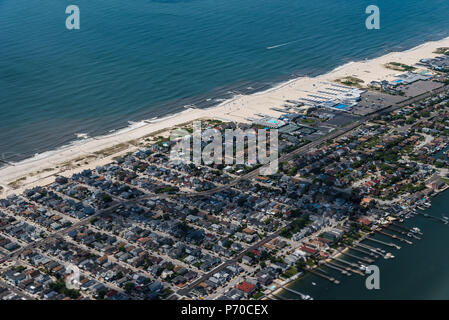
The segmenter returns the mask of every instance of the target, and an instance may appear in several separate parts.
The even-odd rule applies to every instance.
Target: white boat
[[[394,258],[394,255],[390,253],[386,253],[384,257],[384,259],[390,259]]]

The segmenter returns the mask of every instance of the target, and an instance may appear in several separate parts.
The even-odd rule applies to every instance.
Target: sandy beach
[[[439,41],[429,42],[404,52],[395,52],[370,60],[349,63],[323,75],[314,78],[302,77],[288,81],[266,91],[250,95],[237,96],[209,109],[190,109],[167,118],[154,121],[144,121],[134,127],[119,131],[112,135],[87,139],[54,151],[44,153],[18,163],[5,166],[0,169],[0,196],[4,197],[12,193],[21,193],[24,189],[37,185],[45,185],[53,182],[55,174],[69,176],[76,172],[111,162],[114,157],[135,150],[139,147],[139,140],[154,134],[160,135],[174,127],[190,122],[196,119],[215,119],[225,121],[247,122],[246,118],[253,117],[258,113],[278,116],[282,113],[270,109],[274,107],[280,107],[288,100],[296,100],[312,92],[324,89],[329,86],[328,82],[350,76],[358,78],[364,81],[362,87],[375,80],[393,80],[396,75],[402,73],[386,68],[385,64],[392,62],[397,62],[408,65],[413,65],[423,58],[430,58],[438,55],[433,52],[440,47],[449,47],[449,37]]]

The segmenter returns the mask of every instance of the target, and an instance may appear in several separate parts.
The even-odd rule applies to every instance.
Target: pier
[[[330,276],[323,274],[311,269],[304,269],[307,271],[315,275],[323,278],[328,280],[333,283],[338,284],[340,283],[339,280],[336,279]]]
[[[322,263],[326,266],[330,268],[338,271],[345,275],[349,276],[352,274],[344,269],[338,267],[334,265],[329,262],[325,263]]]
[[[277,299],[275,300],[292,300],[290,299],[284,298],[276,294],[272,293],[270,294],[275,298]]]
[[[333,258],[333,259],[345,264],[346,264],[352,267],[357,268],[359,267],[358,264],[346,261],[336,257]]]
[[[381,253],[379,248],[376,248],[378,249],[368,246],[369,245],[359,243],[358,245],[363,248],[365,248],[372,251],[385,259],[387,259],[394,258],[394,257],[390,252],[386,252],[386,254],[384,250],[383,249]]]
[[[382,244],[390,247],[394,247],[394,248],[398,249],[402,248],[400,246],[393,243],[387,243],[383,241],[375,239],[370,237],[366,237],[365,239],[370,240],[374,242]]]
[[[369,258],[363,257],[361,257],[348,253],[349,252],[337,251],[339,253],[350,257],[358,260],[361,260],[367,263],[371,263],[375,261],[374,260]]]
[[[337,257],[335,257],[331,258],[342,263],[351,267],[353,267],[357,268],[358,266],[358,264],[344,260]]]
[[[400,234],[403,235],[407,235],[407,232],[395,229],[388,225],[385,225],[384,228]]]
[[[445,224],[448,224],[449,222],[446,220],[442,218],[437,217],[424,213],[419,212],[418,214],[419,214],[427,218],[432,219],[436,221],[441,222]]]
[[[295,294],[299,296],[304,300],[312,300],[311,297],[293,289],[283,286],[281,288],[287,291]]]
[[[423,233],[419,231],[412,231],[412,229],[410,228],[405,227],[401,225],[397,224],[393,222],[390,224],[398,228],[405,230],[409,232],[416,232],[418,234],[423,235]]]
[[[350,266],[356,269],[352,269],[348,267],[349,271],[356,273],[360,275],[364,275],[363,274],[360,270],[359,272],[359,266],[358,264],[349,262],[338,258],[333,258],[336,260],[340,262]]]
[[[377,259],[379,256],[372,251],[368,251],[355,247],[357,246],[353,246],[349,248],[353,250],[361,253],[366,254],[373,257],[375,259]]]
[[[412,238],[419,240],[421,240],[421,238],[416,235],[415,234],[413,231],[409,231],[409,232],[398,230],[389,226],[385,226],[387,229],[400,234],[402,235],[406,235],[407,237]]]
[[[364,248],[373,252],[376,254],[383,255],[387,252],[386,251],[380,248],[376,248],[363,243],[357,242],[358,243],[354,243],[354,245]]]
[[[408,240],[397,236],[392,234],[390,234],[378,229],[374,230],[379,233],[392,238],[404,242],[408,244],[412,244],[414,243]]]
[[[320,269],[317,268],[317,270],[318,270],[322,273],[326,275],[330,275],[329,274],[327,271]]]
[[[341,269],[343,269],[347,271],[352,271],[351,268],[343,266],[332,260],[333,261],[328,261],[327,263],[335,266]]]
[[[363,273],[357,269],[360,268],[358,267],[360,266],[354,263],[351,263],[347,261],[337,258],[333,258],[336,260],[340,262],[348,265],[356,269],[352,269],[348,267],[345,269],[348,270],[354,273],[361,275],[363,275]],[[335,263],[334,261],[333,263]]]

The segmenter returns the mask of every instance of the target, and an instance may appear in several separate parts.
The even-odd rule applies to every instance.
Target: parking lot
[[[361,95],[361,100],[357,106],[353,108],[353,113],[359,115],[365,115],[376,111],[387,106],[394,104],[405,99],[404,96],[397,95],[392,95],[379,92],[371,91],[367,91]]]

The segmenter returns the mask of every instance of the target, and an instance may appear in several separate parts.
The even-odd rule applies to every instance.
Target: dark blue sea
[[[405,50],[431,40],[438,40],[449,36],[449,1],[442,0],[195,0],[0,0],[0,159],[16,161],[65,145],[76,139],[76,133],[85,133],[91,136],[101,135],[128,126],[129,122],[158,117],[182,111],[184,105],[195,103],[198,107],[207,107],[237,93],[249,93],[262,90],[293,77],[322,74],[348,62],[379,56],[394,50]],[[381,12],[381,29],[368,31],[365,27],[365,8],[371,4],[379,5]],[[65,8],[70,4],[78,5],[81,12],[81,29],[69,31],[65,27]]]

